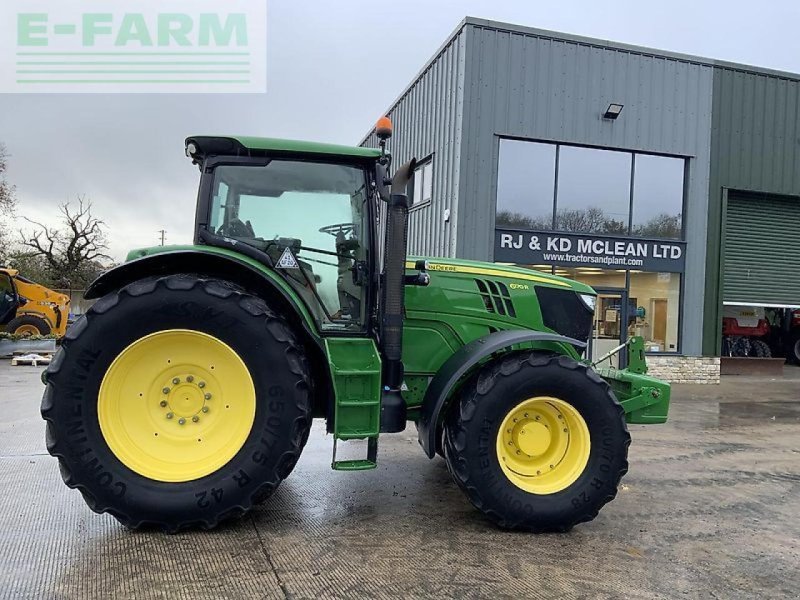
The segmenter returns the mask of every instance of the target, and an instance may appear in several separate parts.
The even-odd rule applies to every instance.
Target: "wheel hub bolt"
[[[180,379],[176,377],[174,379],[173,377],[172,383],[176,385],[180,383]]]
[[[169,387],[165,387],[162,389],[162,393],[165,394],[169,394],[170,390],[170,388]]]
[[[204,396],[205,400],[210,400],[212,397],[213,396],[209,393],[205,393]]]
[[[565,427],[563,430],[564,433],[567,433],[568,431],[567,427],[566,429]]]
[[[167,406],[167,402],[163,400],[160,402],[160,406],[162,407],[166,407]]]
[[[209,412],[209,408],[207,406],[203,406],[202,408],[202,412],[204,413],[208,413]]]
[[[186,379],[187,382],[192,383],[194,381],[194,377],[192,375],[188,375]]]
[[[198,387],[202,388],[201,389],[205,387],[205,385],[206,385],[204,381],[200,381],[198,384]]]
[[[166,416],[167,419],[172,419],[174,416],[172,412],[168,412]]]
[[[195,415],[192,417],[192,421],[196,423],[197,422],[199,421],[199,417],[196,415]]]
[[[181,417],[178,421],[179,425],[184,425],[186,421],[185,420],[185,419]]]
[[[538,415],[534,418],[538,421],[539,421],[541,417]]]

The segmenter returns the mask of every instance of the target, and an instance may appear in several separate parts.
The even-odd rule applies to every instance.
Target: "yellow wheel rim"
[[[255,388],[248,369],[237,353],[219,339],[198,331],[184,330],[165,330],[144,337],[132,343],[117,356],[103,378],[98,399],[98,419],[104,439],[115,456],[131,470],[150,479],[167,482],[184,482],[200,478],[215,472],[231,460],[241,448],[251,432],[255,416],[256,402]]]
[[[591,446],[589,430],[584,419],[573,406],[562,400],[551,397],[536,397],[522,401],[505,416],[497,435],[496,449],[499,463],[504,474],[513,484],[529,493],[543,495],[555,493],[564,490],[577,480],[587,465]]]
[[[28,324],[23,324],[16,328],[17,329],[13,332],[18,335],[37,335],[40,333],[38,328],[36,326]]]

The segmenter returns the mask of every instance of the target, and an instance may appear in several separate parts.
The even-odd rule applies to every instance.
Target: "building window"
[[[632,235],[653,238],[682,239],[682,215],[684,188],[684,159],[639,154],[635,155],[632,221]]]
[[[637,314],[630,318],[629,335],[638,335],[644,338],[646,352],[678,352],[678,344],[680,293],[680,274],[672,273],[630,272],[629,298],[637,306]]]
[[[558,189],[556,200],[556,230],[578,233],[626,234],[629,228],[631,155],[627,153],[579,147],[561,146],[559,150]]]
[[[500,139],[497,188],[496,227],[545,231],[553,230],[585,234],[634,236],[647,238],[682,239],[682,212],[683,208],[685,159],[557,144]]]
[[[414,174],[411,197],[412,197],[412,205],[416,205],[430,202],[432,197],[433,179],[433,163],[432,159],[428,159],[421,164],[415,169]]]
[[[496,226],[500,227],[545,230],[551,230],[553,223],[553,206],[555,183],[556,145],[536,143],[504,139],[500,141],[497,189],[497,203]]]

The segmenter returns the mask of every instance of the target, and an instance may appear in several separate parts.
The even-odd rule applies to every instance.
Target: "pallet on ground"
[[[32,366],[36,367],[50,364],[52,357],[52,353],[47,355],[27,355],[15,356],[11,361],[11,366]]]

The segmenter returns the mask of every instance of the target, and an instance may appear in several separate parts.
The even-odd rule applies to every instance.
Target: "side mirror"
[[[389,190],[390,180],[388,176],[389,165],[389,161],[381,161],[376,164],[375,176],[375,180],[379,196],[384,202],[388,202],[390,198],[390,188]]]

